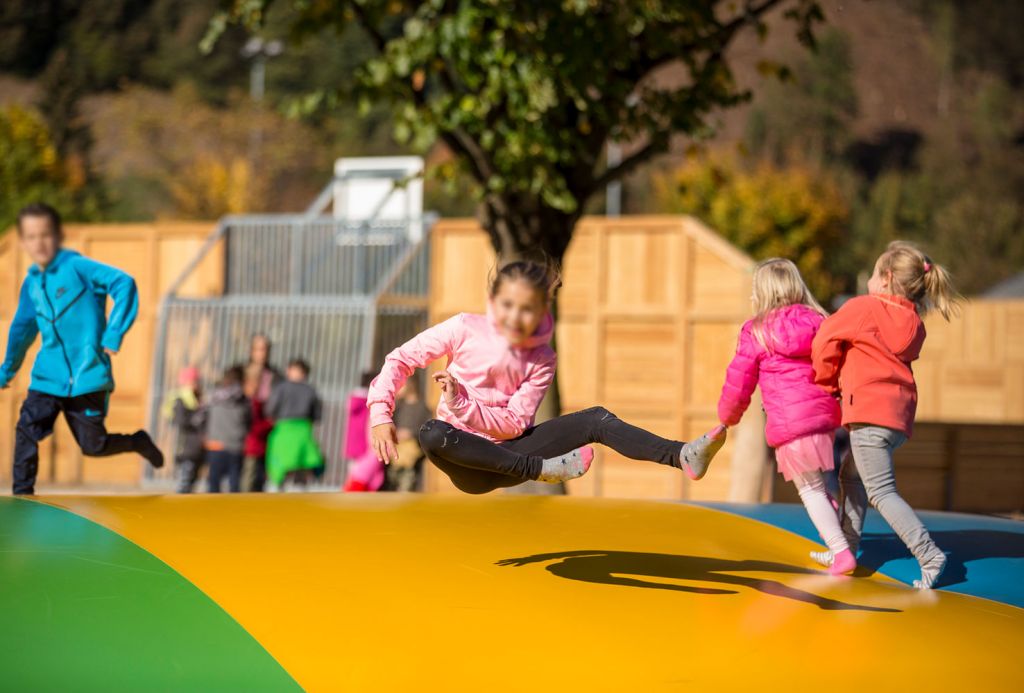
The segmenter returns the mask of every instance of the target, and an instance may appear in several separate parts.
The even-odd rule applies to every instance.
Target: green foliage
[[[829,258],[839,244],[850,213],[838,186],[822,169],[793,165],[782,170],[765,161],[748,171],[731,158],[711,155],[692,159],[676,170],[656,175],[653,180],[656,204],[659,211],[691,214],[699,218],[730,241],[758,260],[776,256],[792,259],[800,269],[808,286],[819,298],[827,300],[833,295],[836,285],[828,267]]]
[[[100,180],[110,183],[112,202],[103,206],[106,216],[119,219],[143,219],[162,214],[206,215],[203,211],[232,207],[247,196],[212,193],[239,187],[227,181],[240,179],[242,169],[251,178],[245,189],[261,188],[263,177],[273,180],[252,209],[279,210],[305,206],[329,173],[328,156],[388,155],[400,150],[390,136],[390,114],[380,106],[361,117],[354,101],[320,100],[321,108],[311,109],[310,91],[337,84],[338,76],[348,74],[372,51],[365,36],[357,31],[311,37],[267,63],[265,108],[299,116],[315,135],[304,132],[298,141],[309,148],[288,165],[289,178],[282,186],[280,161],[259,162],[253,172],[251,162],[229,164],[225,151],[237,147],[196,145],[208,138],[194,137],[169,121],[158,126],[152,119],[171,118],[173,106],[163,114],[152,111],[153,91],[138,86],[171,91],[183,87],[195,96],[190,104],[203,113],[219,108],[215,129],[246,133],[251,110],[244,97],[249,87],[250,63],[240,52],[249,35],[242,26],[228,27],[213,51],[204,55],[198,47],[217,6],[207,0],[88,0],[39,3],[11,0],[0,5],[0,71],[21,76],[38,87],[42,112],[60,156],[78,161],[93,188]],[[209,188],[210,199],[205,200],[201,190],[177,197],[172,187],[168,172],[181,169],[181,163],[153,165],[153,150],[187,152],[208,162],[202,169],[222,182]],[[138,142],[139,152],[124,151],[122,130],[136,127],[143,118],[164,137],[181,134],[181,142]],[[262,138],[271,154],[287,147],[274,141],[292,128],[276,126],[281,120],[269,112],[258,117],[275,121]],[[284,37],[289,24],[271,15],[265,28],[268,37]],[[102,120],[115,103],[114,123]],[[137,114],[126,99],[140,97]],[[232,169],[237,175],[221,176]]]
[[[69,219],[78,220],[94,218],[98,215],[97,200],[87,187],[79,165],[60,158],[45,125],[38,115],[13,105],[0,110],[0,234],[12,227],[19,209],[30,202],[43,201],[55,206]]]
[[[461,3],[401,0],[355,0],[333,3],[311,3],[298,0],[233,0],[222,3],[226,11],[212,22],[208,48],[232,20],[260,30],[276,10],[287,16],[293,40],[319,36],[326,28],[342,34],[354,25],[364,33],[376,53],[357,64],[353,82],[332,93],[313,94],[312,103],[355,99],[365,105],[387,103],[394,118],[394,134],[398,141],[422,150],[440,139],[454,155],[459,168],[474,180],[486,204],[485,222],[499,251],[517,252],[533,244],[560,258],[586,201],[610,182],[668,148],[671,135],[681,132],[697,139],[709,134],[708,115],[745,99],[749,94],[736,84],[723,52],[739,31],[749,26],[764,31],[761,15],[774,5],[785,4],[801,38],[809,42],[811,25],[821,17],[817,4],[810,0],[764,0],[733,9],[734,16],[703,1],[625,3],[614,0],[564,0],[560,2],[526,3],[501,0]],[[602,155],[608,139],[644,143],[620,166],[607,171]],[[650,79],[651,74],[670,63],[679,63],[685,76],[671,85]]]

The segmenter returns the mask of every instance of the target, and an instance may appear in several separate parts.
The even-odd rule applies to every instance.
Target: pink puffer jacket
[[[766,317],[764,332],[768,350],[760,344],[752,333],[753,320],[747,322],[741,330],[736,353],[728,368],[726,379],[718,405],[719,420],[728,427],[737,424],[750,403],[751,396],[756,386],[760,385],[767,419],[766,434],[768,444],[774,448],[809,434],[832,431],[841,424],[840,407],[836,400],[815,383],[811,357],[812,342],[825,317],[804,305],[791,305],[775,310]]]

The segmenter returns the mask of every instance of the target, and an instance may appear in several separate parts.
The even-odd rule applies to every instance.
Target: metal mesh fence
[[[327,462],[324,480],[327,485],[341,485],[345,474],[344,441],[347,424],[347,400],[365,371],[377,369],[387,353],[426,327],[429,259],[429,233],[416,243],[410,241],[404,227],[394,223],[358,224],[322,217],[267,215],[225,218],[212,239],[225,238],[227,254],[225,296],[208,299],[186,299],[175,296],[173,289],[162,303],[151,391],[150,428],[165,451],[174,449],[174,434],[164,405],[175,389],[178,371],[188,365],[197,366],[208,389],[228,366],[246,363],[252,335],[267,335],[272,345],[271,364],[281,368],[291,359],[301,357],[312,365],[311,381],[323,400],[323,415],[315,431]],[[147,480],[160,486],[170,484],[171,469],[155,473],[147,468]]]

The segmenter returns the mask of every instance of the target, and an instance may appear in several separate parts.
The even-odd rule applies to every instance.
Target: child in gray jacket
[[[212,393],[206,407],[206,460],[208,464],[208,492],[220,493],[223,477],[228,476],[230,492],[239,492],[245,440],[251,422],[251,406],[242,389],[244,371],[241,366],[234,366],[226,370],[218,385]]]

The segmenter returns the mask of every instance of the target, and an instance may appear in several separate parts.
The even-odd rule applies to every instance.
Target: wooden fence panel
[[[948,323],[935,313],[925,319],[928,335],[920,361],[915,364],[919,395],[918,421],[993,424],[1024,424],[1024,300],[978,300],[966,303],[961,316]]]

